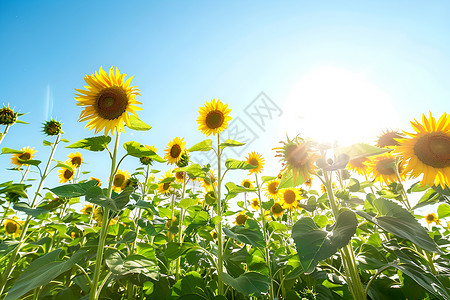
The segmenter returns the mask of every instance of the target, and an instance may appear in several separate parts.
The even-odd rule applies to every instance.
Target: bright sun
[[[360,142],[373,143],[383,130],[390,129],[398,129],[400,122],[391,100],[390,96],[371,83],[367,81],[364,74],[353,73],[347,70],[327,67],[316,70],[301,78],[292,89],[284,105],[279,128],[279,137],[284,140],[287,132],[289,139],[299,134],[303,137],[312,138],[320,142],[337,143],[342,146]]]

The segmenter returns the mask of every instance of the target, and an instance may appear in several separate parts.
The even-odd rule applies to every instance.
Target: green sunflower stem
[[[183,229],[184,213],[184,209],[182,208],[180,208],[180,215],[179,228],[179,232],[178,241],[180,245],[181,246],[183,242]],[[179,256],[177,260],[176,269],[176,280],[178,281],[180,277],[180,270],[181,260],[181,256]],[[183,199],[185,194],[186,180],[186,171],[183,176],[183,184],[181,196],[181,199]]]
[[[102,285],[97,289],[100,279],[100,275],[102,270],[103,262],[103,258],[107,233],[109,222],[109,214],[110,210],[107,208],[103,208],[103,216],[98,245],[96,259],[94,275],[92,287],[90,291],[90,295],[89,299],[92,300],[98,299],[101,291]],[[116,129],[116,137],[114,149],[111,164],[111,168],[107,193],[107,198],[111,197],[114,179],[116,166],[117,153],[119,142],[119,137],[120,135],[119,130]]]
[[[12,124],[8,124],[8,126],[7,124],[4,131],[0,136],[0,144],[1,144],[9,129],[11,125]]]
[[[224,287],[222,279],[223,267],[223,241],[222,222],[221,217],[222,219],[222,214],[221,191],[221,185],[222,181],[221,174],[221,156],[222,152],[220,148],[220,137],[217,133],[217,150],[218,172],[218,177],[217,200],[217,214],[219,217],[219,223],[217,224],[218,244],[218,265],[217,263],[218,271],[217,269],[218,275],[218,295],[224,295]]]

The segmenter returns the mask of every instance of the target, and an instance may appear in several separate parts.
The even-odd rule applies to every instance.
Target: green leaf
[[[294,182],[293,170],[289,170],[285,172],[284,172],[280,181],[280,183],[278,187],[278,189],[281,189],[295,187],[303,183],[304,181],[304,177],[299,174],[298,173],[296,177]]]
[[[18,203],[14,203],[13,208],[16,210],[24,212],[28,215],[30,215],[34,217],[34,218],[38,218],[41,214],[49,213],[47,212],[49,211],[43,208],[34,208],[34,209],[29,206],[29,204],[22,202],[16,202]]]
[[[204,178],[205,177],[205,173],[202,168],[199,164],[192,164],[190,165],[179,169],[182,171],[186,172],[191,175],[191,176]]]
[[[207,139],[203,141],[196,144],[187,150],[189,152],[204,151],[208,151],[212,149],[212,141],[211,139]]]
[[[219,145],[220,149],[222,149],[226,147],[236,147],[245,145],[245,143],[242,143],[234,140],[228,139],[226,140],[222,143]]]
[[[125,126],[133,130],[140,131],[147,131],[151,129],[152,127],[148,125],[137,117],[136,115],[133,114],[129,115],[129,124]]]
[[[116,212],[120,211],[126,206],[129,201],[131,193],[133,192],[133,188],[129,187],[124,190],[116,197],[112,199],[105,196],[102,191],[100,187],[95,186],[88,189],[86,195],[86,201],[90,202],[109,209]]]
[[[432,204],[438,203],[440,201],[439,197],[439,193],[438,193],[433,189],[428,189],[419,200],[417,204],[411,209],[414,210],[418,208]]]
[[[191,271],[184,275],[182,279],[177,282],[173,287],[173,291],[178,295],[183,297],[177,298],[177,300],[183,299],[181,300],[193,300],[208,299],[205,294],[206,286],[205,282],[203,278],[199,273],[195,271]]]
[[[227,228],[223,228],[224,233],[231,238],[238,241],[242,243],[249,244],[253,246],[262,248],[266,246],[263,235],[259,226],[257,222],[249,218],[246,222],[244,226],[236,226],[231,230]]]
[[[40,257],[35,260],[24,270],[6,296],[4,300],[13,300],[18,299],[29,291],[33,289],[47,284],[63,273],[69,270],[77,263],[86,256],[86,251],[80,250],[76,252],[66,261],[61,261],[58,259],[61,249],[57,249]]]
[[[241,293],[246,296],[255,295],[259,295],[267,293],[269,289],[270,285],[270,279],[265,275],[255,272],[248,272],[243,274],[237,278],[234,278],[229,275],[225,273],[222,273],[222,278],[224,282],[232,287],[237,291]]]
[[[158,268],[157,264],[156,259],[152,260],[142,255],[138,254],[132,254],[122,259],[121,253],[117,250],[108,248],[105,253],[105,261],[112,273],[116,275],[139,274],[144,274],[157,281],[158,275]]]
[[[181,208],[186,209],[190,207],[198,204],[198,199],[186,198],[184,198],[179,202],[177,206]]]
[[[42,162],[39,160],[25,160],[18,158],[17,157],[17,161],[20,163],[27,165],[32,165],[37,166]]]
[[[19,241],[15,240],[4,240],[0,242],[0,257],[2,258],[6,256],[9,253],[14,250],[19,243]]]
[[[167,242],[167,247],[164,253],[164,256],[169,259],[173,260],[179,257],[180,256],[184,255],[189,252],[194,251],[199,251],[200,247],[192,243],[184,243],[180,245],[179,243],[169,242],[168,244]]]
[[[96,180],[90,180],[90,181],[82,183],[72,184],[67,184],[50,189],[49,190],[53,193],[59,197],[68,197],[66,198],[80,197],[86,195],[87,190],[91,188],[92,187],[96,186],[97,182]]]
[[[294,239],[301,264],[306,273],[312,273],[319,262],[330,257],[340,249],[348,244],[355,233],[358,224],[356,216],[352,211],[344,210],[339,213],[335,226],[331,232],[323,230],[317,226],[313,219],[309,217],[303,217],[294,224],[292,231],[292,238]]]
[[[68,146],[65,147],[67,148],[82,149],[93,151],[103,151],[111,141],[111,137],[109,136],[95,136],[97,137],[92,137],[80,140]]]
[[[348,188],[350,192],[358,192],[360,189],[360,185],[359,181],[353,178],[350,178],[349,182],[347,186],[347,188]]]
[[[166,161],[159,156],[153,151],[147,148],[139,143],[134,141],[130,141],[123,144],[124,149],[126,150],[128,155],[135,157],[141,158],[142,157],[148,157],[156,161],[160,162],[164,162]]]
[[[2,148],[2,154],[21,154],[25,152],[21,150],[17,150],[8,148],[4,147],[6,148]]]
[[[272,208],[272,207],[275,203],[274,199],[271,198],[270,200],[262,203],[262,207],[264,210],[268,210]]]
[[[226,184],[225,185],[229,193],[237,193],[248,192],[252,192],[256,191],[256,188],[246,188],[242,186],[239,186],[231,182],[229,182]]]
[[[347,147],[336,148],[334,151],[335,155],[337,156],[341,154],[345,154],[348,155],[350,160],[355,159],[361,157],[368,157],[370,156],[382,154],[386,152],[391,151],[391,149],[380,148],[375,146],[373,146],[366,144],[357,143]]]
[[[262,183],[263,183],[273,180],[277,178],[276,176],[263,176],[261,177]]]
[[[46,140],[43,140],[43,145],[45,146],[49,146],[53,145],[53,143]]]
[[[437,208],[438,218],[442,219],[441,218],[449,217],[450,215],[450,205],[444,203],[444,204],[439,205],[438,210]]]
[[[227,168],[228,169],[238,169],[247,170],[256,168],[259,166],[255,166],[248,163],[244,161],[241,161],[233,159],[227,159],[225,163],[225,165]]]

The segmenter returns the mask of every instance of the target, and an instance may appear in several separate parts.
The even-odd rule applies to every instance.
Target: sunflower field
[[[450,117],[445,113],[436,119],[431,113],[411,122],[412,130],[383,132],[375,145],[363,143],[340,147],[315,142],[313,137],[295,136],[273,145],[275,158],[264,157],[256,149],[243,157],[223,159],[223,154],[232,147],[242,147],[244,142],[220,139],[232,118],[232,110],[222,101],[213,99],[198,109],[198,129],[206,138],[200,141],[188,141],[175,136],[163,151],[142,141],[120,142],[120,134],[126,130],[146,131],[152,128],[138,117],[140,92],[124,74],[113,68],[106,72],[101,68],[92,75],[85,75],[85,89],[75,89],[76,104],[82,108],[79,119],[95,136],[72,141],[65,140],[62,123],[53,119],[43,123],[44,145],[50,149],[47,157],[38,156],[32,145],[19,149],[12,149],[2,143],[0,159],[10,159],[12,168],[1,172],[20,171],[21,181],[0,182],[1,225],[0,258],[0,298],[5,300],[24,299],[216,299],[450,299]],[[89,150],[110,159],[109,178],[88,177],[79,169],[87,163],[83,156]],[[23,115],[4,105],[0,110],[1,142]],[[216,159],[205,165],[191,160],[191,152],[210,152]],[[279,174],[264,174],[264,163],[270,159],[280,160]],[[57,159],[61,146],[73,151],[64,162]],[[129,158],[139,161],[141,166],[130,171],[125,164]],[[45,182],[51,176],[58,176],[60,184],[52,187]],[[242,178],[235,182],[228,180],[230,173]]]

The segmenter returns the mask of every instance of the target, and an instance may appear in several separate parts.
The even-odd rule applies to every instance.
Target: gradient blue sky
[[[231,116],[241,117],[257,136],[247,151],[258,151],[264,154],[268,163],[266,175],[275,175],[279,167],[272,151],[285,132],[315,134],[318,120],[323,126],[321,132],[331,132],[336,139],[360,138],[361,132],[368,132],[367,141],[373,141],[375,131],[388,128],[410,130],[409,121],[430,110],[437,117],[448,110],[450,95],[450,17],[450,2],[442,1],[213,1],[0,1],[0,101],[28,114],[21,118],[30,125],[14,125],[0,147],[19,148],[30,145],[38,150],[38,159],[46,160],[50,148],[42,146],[41,123],[52,117],[63,122],[64,137],[72,142],[95,134],[76,121],[82,109],[75,105],[74,89],[83,87],[85,74],[91,74],[101,66],[106,69],[113,65],[134,78],[132,83],[140,88],[143,111],[139,113],[140,118],[154,127],[147,133],[126,131],[121,141],[135,140],[143,144],[156,144],[160,155],[168,142],[177,136],[186,138],[188,147],[204,139],[197,129],[198,108],[211,99],[219,98],[233,109]],[[245,117],[245,109],[262,90],[283,112],[262,129]],[[103,154],[82,152],[88,164],[83,168],[93,171],[90,175],[107,180],[108,164]],[[10,166],[9,154],[0,157],[0,182],[20,179],[17,173],[4,170]],[[134,159],[125,160],[124,170],[132,171],[138,165]],[[61,147],[54,158],[64,160],[71,151]],[[46,186],[57,186],[56,171]]]

